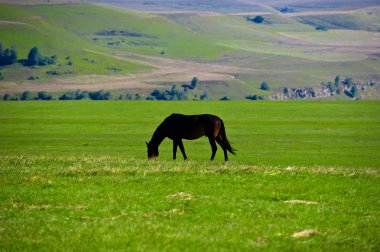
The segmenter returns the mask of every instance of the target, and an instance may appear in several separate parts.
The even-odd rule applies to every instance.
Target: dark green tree
[[[27,65],[32,66],[39,64],[40,58],[40,56],[39,51],[37,47],[33,47],[30,51],[28,55],[27,64]]]
[[[10,60],[9,60],[11,56],[11,52],[9,48],[6,48],[3,53],[2,61],[1,65],[8,65],[10,64]]]
[[[260,86],[260,89],[268,91],[266,90],[270,90],[269,84],[265,81],[264,80]]]
[[[12,64],[17,63],[18,59],[17,58],[17,52],[16,48],[12,46],[10,49],[9,62],[9,64]]]
[[[90,99],[95,100],[110,100],[112,99],[112,95],[109,91],[99,90],[100,91],[90,92],[89,95]]]
[[[5,94],[3,97],[3,101],[8,101],[12,100],[12,96],[9,94]]]
[[[21,96],[21,100],[25,101],[28,100],[33,100],[33,97],[30,91],[24,91]]]
[[[338,75],[336,76],[334,81],[336,86],[338,87],[340,83],[340,76]]]
[[[343,80],[342,84],[343,82],[343,85],[347,86],[348,88],[352,86],[353,82],[352,78],[351,77],[347,77]]]
[[[264,18],[261,16],[257,16],[253,19],[252,20],[253,22],[258,23],[263,23],[264,22]]]
[[[0,66],[9,65],[16,63],[17,63],[17,52],[16,48],[12,46],[11,48],[6,48],[4,51],[2,46],[0,43]]]
[[[192,81],[191,82],[191,89],[193,89],[197,87],[199,82],[199,79],[197,77],[193,77]]]
[[[355,98],[359,96],[359,91],[356,85],[353,85],[352,89],[351,87],[351,95],[354,99]]]
[[[255,95],[251,95],[244,97],[249,100],[264,100],[264,97],[263,96]]]
[[[142,99],[141,95],[137,93],[136,95],[135,93],[135,100],[142,100]]]
[[[3,46],[1,42],[0,43],[0,65],[2,65],[3,61]]]
[[[322,31],[327,31],[327,28],[325,26],[319,25],[315,27],[315,30]]]
[[[334,83],[330,82],[328,82],[327,86],[329,89],[331,93],[332,91],[332,93],[337,91],[337,87]]]
[[[75,94],[73,92],[69,92],[67,93],[66,93],[62,95],[57,99],[61,100],[74,100],[75,98]]]
[[[52,100],[53,98],[53,96],[44,91],[40,91],[37,96],[38,100]]]

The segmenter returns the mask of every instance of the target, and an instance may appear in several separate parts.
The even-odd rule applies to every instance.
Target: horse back
[[[169,138],[174,139],[195,139],[204,136],[214,135],[215,137],[218,133],[221,126],[222,122],[220,118],[214,115],[209,114],[191,115],[176,114],[172,114],[163,121],[167,130],[167,134]]]

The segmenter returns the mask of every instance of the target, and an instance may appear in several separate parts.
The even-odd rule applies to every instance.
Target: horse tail
[[[221,119],[221,127],[219,133],[220,131],[220,137],[225,146],[225,147],[228,151],[234,155],[236,155],[236,151],[231,145],[227,138],[225,127],[223,122]]]

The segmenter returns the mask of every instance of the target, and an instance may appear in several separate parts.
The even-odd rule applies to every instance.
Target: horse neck
[[[158,147],[165,138],[166,136],[163,131],[159,126],[154,133],[150,142],[152,144],[153,144]]]

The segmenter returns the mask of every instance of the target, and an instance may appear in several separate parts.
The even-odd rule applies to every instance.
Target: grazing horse
[[[193,115],[171,114],[158,126],[149,143],[146,143],[148,148],[148,159],[158,157],[159,153],[158,148],[162,141],[167,137],[173,140],[173,158],[175,161],[176,157],[177,147],[179,146],[185,160],[187,159],[182,141],[182,139],[193,140],[204,136],[208,137],[212,151],[211,160],[214,159],[217,149],[216,141],[221,146],[224,152],[225,161],[228,161],[227,151],[235,155],[235,151],[232,147],[227,139],[226,133],[223,121],[218,116],[207,114],[197,115]]]

